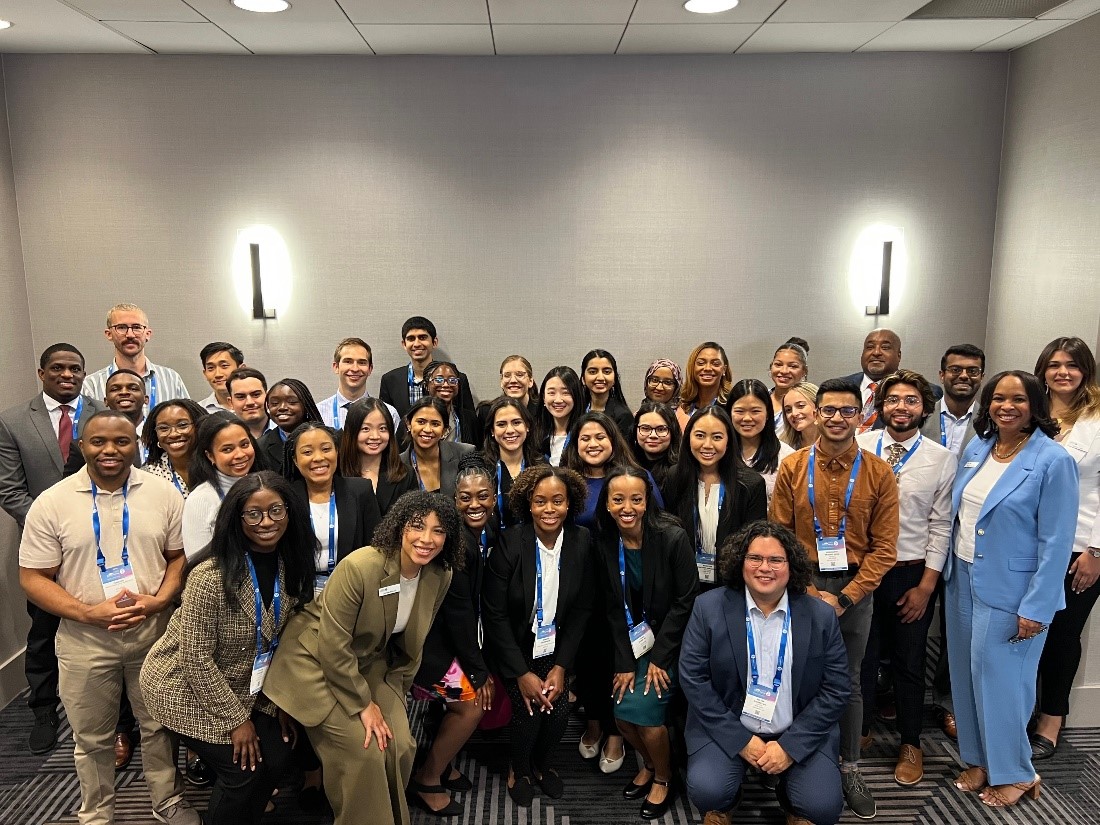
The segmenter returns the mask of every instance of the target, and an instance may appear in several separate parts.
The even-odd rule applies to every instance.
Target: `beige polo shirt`
[[[91,480],[85,467],[75,474],[50,487],[35,499],[28,514],[20,545],[19,562],[21,567],[36,569],[58,568],[57,583],[68,593],[85,604],[99,604],[105,600],[98,564],[92,518]],[[126,501],[129,512],[128,557],[134,572],[137,592],[154,595],[161,585],[166,567],[165,551],[182,550],[182,515],[184,500],[170,481],[147,473],[130,471]],[[101,546],[107,568],[121,564],[124,492],[121,488],[113,492],[98,490],[97,501],[101,525]]]

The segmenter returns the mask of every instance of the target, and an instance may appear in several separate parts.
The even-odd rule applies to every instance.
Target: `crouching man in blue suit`
[[[679,661],[681,682],[688,706],[685,736],[689,758],[687,783],[690,800],[705,814],[704,825],[728,825],[748,765],[779,777],[779,792],[786,808],[788,823],[836,824],[844,805],[839,768],[839,722],[851,693],[848,661],[835,611],[827,604],[805,593],[811,580],[811,563],[794,534],[778,524],[757,520],[730,538],[720,553],[723,586],[698,597],[684,637]]]

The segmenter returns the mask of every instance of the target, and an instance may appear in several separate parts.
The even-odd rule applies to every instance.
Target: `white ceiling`
[[[681,0],[292,0],[289,11],[265,15],[240,11],[227,0],[0,0],[0,16],[15,25],[0,32],[0,52],[140,53],[179,54],[438,54],[449,55],[750,53],[773,52],[1000,51],[1015,49],[1100,10],[1100,0],[1070,0],[1035,19],[906,20],[929,0],[742,0],[734,10],[703,16],[685,11]]]

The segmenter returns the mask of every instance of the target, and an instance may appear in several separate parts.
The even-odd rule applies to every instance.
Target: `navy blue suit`
[[[702,811],[730,809],[734,802],[747,765],[739,754],[755,734],[740,723],[748,674],[747,636],[745,627],[746,601],[743,588],[721,587],[698,596],[683,639],[679,663],[681,684],[688,706],[685,740],[689,757],[688,790],[692,802]],[[793,724],[775,739],[795,763],[782,775],[786,793],[795,813],[818,824],[837,822],[843,806],[839,769],[839,721],[848,704],[850,689],[847,654],[834,609],[812,596],[789,594],[793,659],[791,667]]]

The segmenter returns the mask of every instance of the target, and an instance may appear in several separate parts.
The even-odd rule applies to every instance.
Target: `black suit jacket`
[[[630,603],[634,623],[642,621],[643,615],[656,636],[649,661],[666,671],[677,663],[683,633],[699,590],[699,582],[693,547],[685,531],[679,527],[666,521],[654,525],[646,524],[641,548],[643,583],[641,604]],[[606,592],[607,620],[612,632],[614,651],[614,667],[616,672],[633,672],[637,667],[628,636],[618,555],[618,534],[606,537],[601,536],[597,543]]]
[[[393,504],[405,493],[418,489],[417,479],[411,470],[407,470],[404,478],[395,482],[390,480],[384,466],[380,469],[376,493],[376,497],[381,514],[385,515]]]
[[[456,490],[456,475],[460,459],[475,449],[470,445],[462,443],[440,441],[439,445],[440,453],[440,485],[439,492],[449,497],[453,497]],[[415,472],[412,468],[410,453],[413,448],[411,446],[401,453],[401,458],[408,468],[413,480],[414,487],[419,487],[419,483]]]
[[[535,598],[536,566],[535,555],[537,551],[534,529],[529,522],[505,531],[501,546],[491,555],[483,586],[482,606],[486,642],[491,656],[502,677],[515,679],[531,670],[534,635],[531,629]],[[590,534],[585,528],[567,523],[562,547],[558,598],[556,612],[556,645],[552,660],[568,672],[572,671],[579,647],[590,617],[596,571]]]
[[[737,471],[737,490],[732,502],[728,494],[720,509],[716,535],[716,548],[721,548],[728,538],[746,524],[767,518],[767,493],[764,478],[754,471],[743,467]],[[695,512],[697,505],[697,488],[693,485],[684,485],[683,489],[678,485],[675,475],[670,473],[666,489],[663,493],[668,511],[679,519],[690,540],[694,551]]]
[[[403,420],[411,408],[408,395],[408,363],[387,372],[381,377],[378,398],[396,408]],[[454,402],[460,410],[473,410],[475,407],[467,376],[459,371],[459,393]]]
[[[360,478],[345,478],[338,475],[333,478],[333,485],[336,496],[337,522],[338,527],[336,553],[338,562],[357,549],[371,545],[374,532],[382,518],[371,480]],[[307,509],[309,505],[307,489],[304,479],[299,478],[291,483]],[[327,546],[323,544],[323,549],[327,551]]]
[[[456,407],[455,411],[459,425],[458,442],[468,444],[477,449],[482,449],[482,429],[474,410],[470,408]]]
[[[277,427],[266,431],[257,442],[260,449],[257,457],[258,469],[268,469],[286,477],[286,467],[284,466],[285,442],[280,436],[280,431]]]

